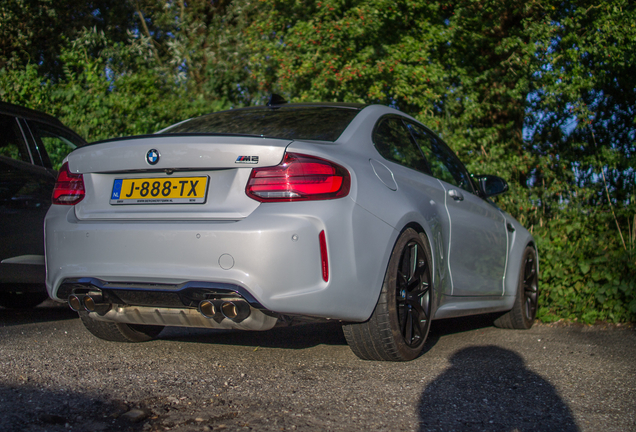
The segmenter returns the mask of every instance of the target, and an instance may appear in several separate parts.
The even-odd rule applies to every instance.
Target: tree
[[[135,8],[135,15],[139,23],[139,32],[150,40],[153,54],[158,65],[169,68],[176,68],[181,74],[192,92],[208,97],[225,99],[240,104],[251,102],[242,90],[247,78],[245,67],[247,56],[241,36],[242,30],[250,24],[246,8],[249,3],[243,0],[234,1],[224,0],[215,1],[201,0],[186,1],[182,0],[167,1],[153,0],[131,0]]]
[[[635,214],[635,173],[634,151],[636,147],[636,79],[632,70],[636,60],[636,7],[628,1],[603,2],[574,1],[565,3],[553,3],[549,15],[549,30],[539,41],[541,48],[539,55],[542,67],[534,72],[531,95],[526,119],[532,133],[528,138],[528,147],[538,162],[531,174],[533,201],[540,204],[530,220],[539,224],[546,256],[543,277],[552,289],[544,293],[544,313],[554,319],[561,316],[578,317],[589,322],[599,319],[632,320],[636,317]]]
[[[86,28],[94,28],[99,31],[104,31],[112,41],[119,42],[126,40],[128,31],[131,27],[134,12],[128,3],[117,0],[96,0],[79,2],[71,0],[3,0],[0,4],[0,69],[20,69],[29,64],[38,65],[41,74],[54,80],[58,79],[62,71],[62,65],[59,60],[60,50],[65,41],[74,39]]]

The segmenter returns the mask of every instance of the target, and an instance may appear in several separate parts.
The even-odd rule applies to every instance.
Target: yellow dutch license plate
[[[138,204],[201,204],[206,202],[206,197],[208,186],[208,176],[201,177],[149,178],[121,179],[115,179],[110,200],[110,204],[115,205]]]

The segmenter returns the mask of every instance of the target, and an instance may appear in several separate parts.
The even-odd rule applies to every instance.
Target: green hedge
[[[590,214],[566,213],[536,230],[535,235],[541,258],[539,310],[538,317],[545,322],[552,322],[561,319],[575,319],[587,323],[593,323],[597,321],[622,322],[636,322],[636,272],[634,239],[629,232],[632,224],[627,224],[627,217],[623,218],[625,222],[623,233],[624,247],[612,213],[599,211]]]

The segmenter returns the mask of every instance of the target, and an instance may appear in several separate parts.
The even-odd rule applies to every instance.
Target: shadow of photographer
[[[419,403],[419,431],[561,431],[574,432],[579,430],[568,406],[562,401],[554,387],[539,375],[527,369],[522,358],[514,352],[495,346],[476,346],[463,349],[455,353],[450,359],[452,365],[424,390]]]

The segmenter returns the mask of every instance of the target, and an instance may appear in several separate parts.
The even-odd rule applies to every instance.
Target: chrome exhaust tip
[[[250,307],[246,302],[242,301],[224,301],[221,306],[221,311],[224,316],[229,319],[235,322],[239,323],[246,319],[250,314]]]
[[[212,301],[206,300],[204,300],[199,303],[198,307],[198,311],[205,317],[210,319],[214,318],[217,314],[218,312],[216,307]]]
[[[200,314],[204,317],[208,319],[212,319],[216,322],[219,323],[223,320],[223,316],[220,311],[218,306],[218,302],[215,302],[211,300],[202,300],[198,305],[197,309]]]
[[[68,297],[67,302],[71,310],[76,311],[74,312],[79,312],[83,309],[82,305],[82,301],[80,297],[76,295],[73,294]]]
[[[89,312],[95,312],[99,303],[101,303],[101,298],[97,299],[90,295],[85,295],[82,302],[85,310]]]
[[[247,302],[239,300],[229,300],[225,301],[217,300],[203,300],[198,304],[197,311],[206,318],[214,320],[219,323],[225,318],[237,323],[240,323],[250,316],[251,310],[249,305]]]
[[[110,310],[112,305],[109,303],[105,303],[101,294],[88,293],[90,294],[72,294],[69,296],[67,301],[70,308],[76,312],[95,312],[102,315]]]

